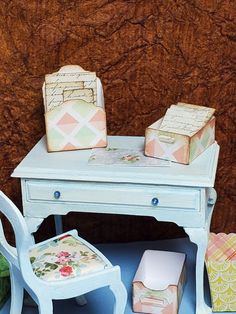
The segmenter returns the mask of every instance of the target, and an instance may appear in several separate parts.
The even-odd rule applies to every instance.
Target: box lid
[[[161,124],[159,127],[159,131],[169,134],[172,133],[186,136],[191,137],[204,127],[207,123],[213,116],[216,109],[203,106],[195,105],[184,103],[178,103],[175,105],[171,105],[167,110],[165,115],[162,120]]]
[[[166,289],[170,285],[178,285],[179,280],[184,264],[186,258],[186,254],[173,252],[152,250],[146,250],[143,255],[140,263],[132,283],[139,281],[143,283],[147,288],[154,290],[162,290]]]

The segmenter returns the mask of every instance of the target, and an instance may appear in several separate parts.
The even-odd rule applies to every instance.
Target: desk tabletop
[[[117,165],[94,165],[87,163],[91,153],[91,149],[71,151],[47,153],[46,139],[45,135],[33,148],[15,169],[11,177],[35,179],[78,181],[108,182],[121,183],[153,184],[164,185],[203,187],[213,187],[214,185],[219,152],[219,146],[216,142],[212,145],[189,165],[185,165],[172,162],[169,167],[137,167]],[[128,136],[108,136],[108,145],[112,147],[135,149],[139,150],[144,148],[144,137]]]

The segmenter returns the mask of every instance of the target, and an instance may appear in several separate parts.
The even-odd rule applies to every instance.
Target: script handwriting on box
[[[94,103],[94,92],[92,88],[81,88],[83,89],[75,88],[65,88],[63,92],[63,97],[64,101],[75,99],[78,100],[83,100],[90,103]]]
[[[193,105],[181,103],[176,104],[178,105],[173,105],[168,109],[159,129],[161,131],[165,131],[167,132],[180,134],[190,136],[194,135],[198,131],[208,122],[214,113],[215,109],[202,106]]]
[[[75,100],[81,99],[96,104],[97,98],[97,88],[96,73],[92,72],[84,72],[76,72],[70,73],[66,72],[59,72],[51,74],[45,76],[45,88],[46,92],[45,94],[46,98],[45,105],[45,111],[49,111],[56,107],[61,105],[64,101],[68,100],[77,99]],[[81,91],[84,90],[84,92]]]

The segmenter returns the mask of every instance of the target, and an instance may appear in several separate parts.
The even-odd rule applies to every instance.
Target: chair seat
[[[35,275],[46,281],[54,281],[63,280],[103,270],[107,265],[98,255],[87,246],[76,238],[69,234],[67,234],[54,240],[50,240],[47,242],[40,245],[37,245],[29,251],[30,259]]]

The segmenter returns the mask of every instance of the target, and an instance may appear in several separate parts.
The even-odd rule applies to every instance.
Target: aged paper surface
[[[151,158],[144,155],[142,150],[126,149],[117,148],[111,147],[107,147],[105,148],[96,148],[92,149],[90,157],[88,161],[90,165],[120,165],[124,166],[147,167],[163,167],[170,166],[170,161],[166,160],[163,160],[155,158]]]
[[[214,113],[215,109],[206,107],[181,103],[176,104],[178,105],[172,105],[167,111],[160,126],[159,130],[174,133],[190,136],[194,135],[197,131],[201,129],[210,119]]]
[[[64,101],[71,100],[83,100],[90,103],[94,103],[94,92],[92,88],[85,88],[79,89],[69,88],[65,88],[63,92],[63,97]]]
[[[88,102],[92,102],[96,105],[97,91],[97,80],[95,72],[87,72],[75,72],[71,73],[65,72],[59,72],[51,74],[45,76],[45,85],[46,111],[49,111],[56,107],[61,105],[65,101],[65,97],[67,100],[76,99],[82,99]],[[82,95],[81,89],[86,89],[82,98],[78,98]],[[75,98],[72,98],[74,94]],[[78,90],[78,92],[74,91]],[[70,91],[73,90],[73,92]],[[88,100],[84,99],[90,99]]]

